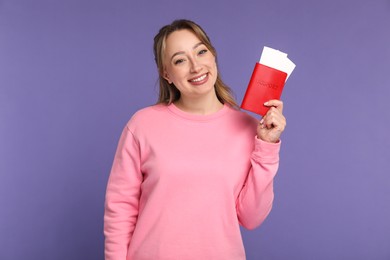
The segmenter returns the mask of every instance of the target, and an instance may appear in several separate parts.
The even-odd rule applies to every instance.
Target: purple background
[[[246,1],[188,1],[176,0],[156,2],[150,1],[53,1],[45,0],[33,1],[1,0],[0,5],[0,245],[0,259],[103,259],[103,208],[106,183],[120,132],[129,118],[137,109],[155,103],[157,75],[152,53],[152,38],[160,27],[176,18],[194,19],[207,31],[219,54],[219,66],[222,77],[233,89],[240,103],[250,76],[264,44],[286,52],[298,66],[286,85],[283,97],[288,125],[284,134],[280,168],[275,185],[276,197],[273,211],[263,225],[254,231],[243,231],[248,259],[371,259],[390,259],[390,94],[390,0],[362,1],[290,1],[286,0]]]

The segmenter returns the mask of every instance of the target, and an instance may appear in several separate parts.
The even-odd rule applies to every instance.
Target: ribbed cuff
[[[265,159],[270,160],[279,160],[279,154],[281,145],[281,141],[280,139],[278,143],[269,143],[255,137],[255,146],[254,150],[253,155],[256,159],[263,160]]]

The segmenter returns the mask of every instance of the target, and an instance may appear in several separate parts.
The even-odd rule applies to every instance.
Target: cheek
[[[165,75],[169,76],[170,79],[173,79],[175,74],[173,67],[169,64],[168,65],[164,65],[164,69]]]
[[[217,71],[217,66],[216,61],[214,57],[211,57],[208,63],[210,68],[215,69],[213,70]]]
[[[169,76],[169,79],[174,83],[180,81],[184,76],[183,70],[179,68],[175,68],[171,67],[169,68],[167,68],[166,71]]]
[[[216,61],[212,62],[211,67],[214,71],[214,74],[217,74],[218,72],[218,70],[216,62],[214,62]]]

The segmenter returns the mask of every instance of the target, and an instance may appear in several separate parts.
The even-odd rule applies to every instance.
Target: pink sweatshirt
[[[143,109],[134,114],[122,133],[114,160],[107,188],[104,220],[105,246],[105,255],[107,260],[182,260],[193,259],[222,260],[245,259],[245,252],[239,228],[239,224],[250,230],[261,224],[271,210],[273,199],[273,180],[278,167],[280,143],[274,144],[264,142],[256,138],[257,120],[243,112],[234,109],[227,105],[214,114],[203,116],[186,113],[171,105],[157,105]]]

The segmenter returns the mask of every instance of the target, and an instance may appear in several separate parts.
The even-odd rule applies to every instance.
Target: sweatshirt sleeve
[[[254,151],[251,156],[251,167],[244,185],[239,195],[236,206],[239,221],[242,226],[248,229],[253,229],[259,226],[265,219],[271,210],[274,196],[273,189],[273,180],[279,167],[279,157],[280,143],[268,143],[256,138]]]
[[[107,186],[105,203],[104,224],[105,246],[105,260],[125,260],[138,215],[138,208],[140,193],[140,188],[142,181],[142,174],[140,168],[140,153],[139,146],[128,127],[125,127],[120,138],[114,160]]]

